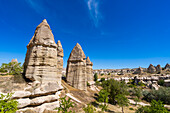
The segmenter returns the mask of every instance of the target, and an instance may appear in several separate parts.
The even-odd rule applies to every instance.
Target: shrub
[[[16,100],[11,99],[12,93],[9,93],[6,95],[1,94],[0,101],[0,113],[15,113],[17,111],[17,107],[18,103]]]
[[[101,76],[105,75],[103,74],[102,72]]]
[[[72,113],[72,111],[69,111],[69,108],[73,108],[74,107],[73,103],[74,105],[74,102],[71,102],[71,98],[70,97],[67,101],[66,99],[66,96],[62,98],[60,98],[60,107],[55,109],[59,111],[57,112],[60,113],[60,111],[63,113]]]
[[[100,82],[106,81],[105,80],[105,78],[101,78]]]
[[[165,88],[167,87],[160,87],[159,90],[155,90],[153,89],[150,91],[143,91],[143,97],[144,95],[143,99],[147,101],[151,102],[151,100],[154,100],[152,99],[159,101],[157,100],[161,100],[164,104],[170,104],[170,87]]]
[[[158,81],[158,85],[163,86],[164,84],[164,80],[162,79]]]
[[[153,100],[151,102],[151,106],[144,106],[146,107],[143,106],[139,107],[136,111],[136,113],[168,113],[167,109],[166,109],[160,100],[159,101]]]
[[[87,86],[91,86],[90,85],[87,81]]]
[[[96,72],[94,75],[94,81],[97,81],[98,80],[98,76]]]
[[[84,113],[93,113],[97,110],[92,106],[94,105],[88,104],[87,107],[85,107],[82,109],[86,112]]]
[[[129,108],[129,110],[135,110],[133,108]]]

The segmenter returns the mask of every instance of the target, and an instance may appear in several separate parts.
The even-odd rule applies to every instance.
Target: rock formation
[[[77,42],[76,46],[75,46],[70,54],[69,58],[67,62],[66,77],[67,83],[76,88],[82,90],[87,90],[87,80],[92,80],[92,78],[87,79],[87,77],[91,75],[92,71],[88,73],[87,74],[87,70],[92,70],[92,65],[93,65],[89,58],[88,57],[86,61],[86,57],[80,45]]]
[[[86,71],[87,77],[87,81],[93,81],[94,77],[93,79],[93,69],[92,68],[93,64],[90,60],[89,57],[87,57],[86,62]]]
[[[58,41],[57,44],[58,48],[57,46],[57,73],[59,76],[58,77],[58,81],[60,85],[61,83],[61,79],[63,68],[63,57],[64,55],[62,46],[60,41]]]
[[[157,73],[161,73],[162,71],[162,69],[160,65],[158,64],[156,67],[156,71]]]
[[[165,69],[170,69],[170,64],[167,63],[165,66]]]
[[[150,64],[147,70],[148,73],[155,73],[156,72],[156,68],[151,64]]]
[[[133,73],[135,74],[139,74],[140,76],[143,72],[143,70],[140,66],[139,68],[137,68],[135,72]]]
[[[32,81],[38,81],[42,84],[44,84],[50,82],[55,82],[53,83],[60,81],[61,75],[59,74],[58,67],[62,68],[63,64],[61,60],[62,60],[63,54],[62,47],[60,42],[58,42],[58,47],[54,40],[54,37],[50,28],[46,20],[42,20],[44,21],[38,25],[35,31],[35,33],[34,35],[27,46],[27,52],[25,60],[24,67],[25,77]],[[61,83],[58,83],[58,85],[61,85]],[[59,50],[59,54],[58,52]]]
[[[18,60],[16,59],[12,59],[11,62],[15,62],[18,63]]]
[[[17,98],[19,103],[19,108],[18,113],[23,112],[27,110],[30,110],[38,113],[42,113],[45,109],[52,110],[57,107],[59,106],[59,94],[60,90],[62,90],[61,82],[61,78],[63,65],[63,50],[60,41],[56,44],[54,40],[54,37],[51,30],[49,25],[46,20],[42,20],[44,21],[38,25],[35,31],[34,35],[27,46],[27,51],[25,60],[24,65],[24,72],[25,78],[30,81],[29,82],[27,86],[24,90],[25,91],[16,91],[13,96],[13,98]],[[23,109],[20,108],[25,108]]]

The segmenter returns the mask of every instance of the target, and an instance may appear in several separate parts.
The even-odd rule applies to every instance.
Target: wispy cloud
[[[46,13],[48,9],[49,8],[45,7],[44,3],[43,5],[43,0],[25,0],[30,7],[36,11],[36,13],[37,13],[45,17],[45,15],[48,13]],[[45,9],[46,9],[46,10],[45,11]]]
[[[100,12],[99,11],[99,0],[86,0],[88,7],[88,11],[89,9],[90,16],[92,19],[96,27],[98,27],[99,21],[101,18],[102,17]]]

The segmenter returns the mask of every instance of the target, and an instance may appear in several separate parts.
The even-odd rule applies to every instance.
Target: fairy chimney
[[[62,68],[63,64],[63,52],[62,47],[60,42],[59,41],[57,45],[55,42],[54,37],[49,25],[46,20],[45,18],[37,27],[34,34],[32,38],[27,46],[27,51],[24,66],[24,73],[26,78],[33,82],[35,81],[39,81],[41,84],[50,83],[58,83],[59,87],[61,84],[61,75],[59,71]]]

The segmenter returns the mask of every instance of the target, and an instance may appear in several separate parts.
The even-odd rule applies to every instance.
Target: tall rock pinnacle
[[[59,74],[60,72],[59,67],[62,68],[63,66],[63,59],[62,60],[63,54],[61,56],[61,51],[63,52],[61,44],[60,42],[59,46],[55,43],[53,35],[49,25],[45,19],[37,26],[37,27],[34,34],[32,38],[27,46],[27,52],[24,65],[24,73],[26,78],[32,81],[38,81],[43,84],[46,83],[52,82],[57,83],[57,81],[60,86],[61,84],[61,74]],[[58,56],[58,50],[59,52],[61,57],[59,59]],[[62,63],[60,63],[58,62],[62,62]],[[58,61],[59,60],[61,61]],[[58,66],[59,65],[61,66]]]
[[[69,58],[67,62],[66,77],[67,83],[76,88],[82,90],[87,90],[87,82],[90,78],[88,80],[88,77],[94,75],[91,75],[92,71],[92,65],[93,65],[89,58],[86,59],[86,57],[83,50],[82,50],[81,46],[77,43],[76,45],[71,52]],[[87,71],[90,71],[88,74]]]

